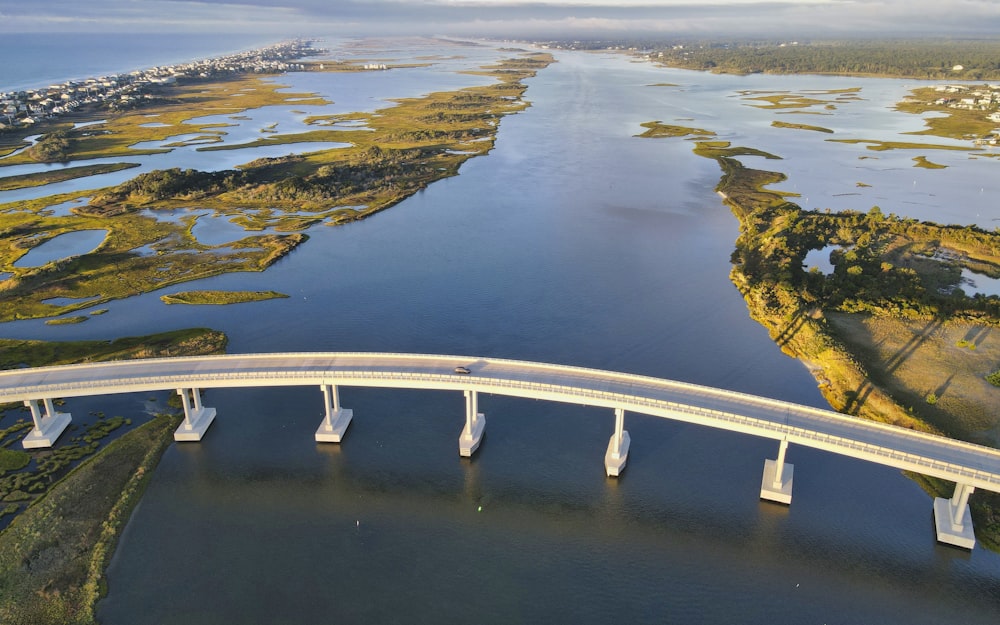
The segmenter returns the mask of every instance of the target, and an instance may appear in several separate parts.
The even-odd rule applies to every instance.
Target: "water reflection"
[[[41,266],[53,261],[90,252],[97,248],[104,240],[109,230],[99,229],[90,230],[81,230],[58,235],[33,248],[13,263],[13,267],[24,268]]]

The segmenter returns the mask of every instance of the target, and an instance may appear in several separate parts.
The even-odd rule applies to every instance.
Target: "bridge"
[[[486,418],[478,409],[478,393],[522,397],[608,408],[614,411],[614,426],[604,459],[608,476],[619,476],[626,463],[631,441],[623,422],[627,411],[769,438],[778,443],[776,458],[764,460],[760,498],[788,505],[791,501],[794,467],[784,460],[790,443],[810,447],[955,482],[953,498],[936,498],[933,505],[938,542],[970,549],[976,544],[967,499],[976,488],[1000,493],[1000,450],[870,421],[812,407],[698,385],[631,374],[560,365],[499,359],[440,355],[376,353],[279,353],[148,359],[0,371],[0,403],[22,402],[31,410],[34,427],[21,443],[26,448],[51,447],[72,419],[70,414],[56,411],[53,399],[163,390],[178,392],[186,415],[174,435],[176,441],[199,441],[216,416],[216,409],[202,405],[201,390],[213,388],[299,386],[318,386],[323,393],[324,415],[314,435],[317,442],[341,443],[354,412],[340,405],[338,387],[349,386],[452,390],[463,392],[466,398],[465,423],[458,439],[460,456],[471,456],[477,450],[485,430]]]

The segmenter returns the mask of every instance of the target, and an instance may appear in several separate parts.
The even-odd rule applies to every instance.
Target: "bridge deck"
[[[258,386],[328,385],[465,390],[614,408],[756,435],[819,449],[1000,492],[1000,450],[864,420],[829,411],[761,397],[651,377],[552,364],[457,356],[366,353],[292,353],[288,354],[254,354],[139,360],[0,371],[0,403],[156,390]],[[455,366],[468,367],[470,374],[455,374]]]

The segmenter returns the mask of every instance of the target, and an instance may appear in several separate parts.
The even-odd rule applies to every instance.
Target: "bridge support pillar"
[[[605,457],[605,466],[607,475],[616,477],[619,476],[626,463],[630,444],[630,439],[629,432],[623,429],[624,415],[624,409],[616,408],[615,413],[616,420],[615,425],[615,432],[610,438]]]
[[[971,550],[975,544],[975,537],[968,504],[968,498],[975,491],[974,487],[965,484],[957,483],[952,499],[935,498],[934,505],[934,511],[937,541],[943,543]]]
[[[191,389],[176,389],[182,401],[185,416],[184,420],[174,433],[174,441],[200,441],[208,428],[214,420],[216,413],[216,409],[202,406],[199,389],[193,388]]]
[[[23,403],[31,410],[34,427],[22,441],[22,448],[27,449],[52,447],[55,442],[71,421],[71,414],[56,412],[51,399],[42,400],[46,412],[42,416],[37,400],[27,400]]]
[[[781,439],[777,460],[765,459],[760,495],[760,499],[789,505],[792,497],[793,473],[794,465],[784,463],[788,445],[787,439]]]
[[[465,426],[459,438],[459,446],[460,456],[465,457],[471,457],[479,447],[484,432],[486,419],[483,413],[478,412],[478,399],[476,391],[465,391],[466,405],[466,419]]]
[[[338,386],[324,384],[321,388],[324,396],[325,416],[315,434],[315,441],[320,442],[340,443],[353,417],[353,410],[340,407]]]

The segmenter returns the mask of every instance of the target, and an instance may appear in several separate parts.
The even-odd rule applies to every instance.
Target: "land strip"
[[[749,154],[775,159],[779,157],[750,148],[731,146],[728,142],[696,140],[695,154],[716,160],[724,173],[716,189],[741,223],[730,277],[746,300],[751,317],[763,325],[785,353],[804,362],[816,377],[821,391],[833,409],[860,417],[997,446],[1000,421],[995,412],[1000,393],[987,379],[996,368],[1000,322],[1000,297],[968,297],[959,287],[963,268],[993,277],[1000,276],[1000,231],[988,232],[977,227],[944,226],[883,214],[876,206],[867,212],[824,213],[805,211],[788,199],[796,195],[769,188],[785,179],[782,173],[744,167],[737,157]],[[1000,551],[1000,495],[978,492],[971,501],[977,536],[988,547]],[[836,270],[830,275],[804,269],[803,262],[808,251],[837,246],[832,258]],[[920,478],[919,482],[936,495],[951,497],[952,485]]]
[[[6,527],[0,531],[0,622],[12,625],[64,625],[68,623],[94,623],[94,606],[104,591],[103,572],[110,559],[117,540],[165,448],[170,444],[180,417],[160,415],[136,429],[130,419],[100,415],[76,416],[73,424],[55,449],[28,452],[10,448],[32,425],[20,408],[0,405],[0,498],[5,502],[0,517]],[[223,353],[227,338],[220,332],[204,329],[191,329],[140,337],[130,337],[107,341],[54,342],[0,339],[0,368],[33,367],[88,361]],[[91,425],[79,425],[89,419]]]
[[[160,211],[211,211],[249,230],[295,231],[319,224],[336,225],[365,218],[398,203],[436,180],[455,175],[464,161],[491,151],[501,117],[525,109],[524,81],[552,61],[551,55],[528,53],[482,69],[482,73],[497,78],[494,84],[400,100],[377,112],[313,117],[308,120],[317,130],[266,139],[269,145],[284,143],[336,142],[346,146],[291,156],[255,160],[237,169],[215,172],[174,169],[148,172],[116,187],[0,206],[0,269],[8,274],[0,282],[0,321],[62,315],[162,287],[229,272],[263,270],[307,240],[305,233],[252,235],[223,245],[202,245],[193,234],[197,214],[166,220],[156,218]],[[58,147],[65,159],[124,154],[139,140],[167,139],[195,112],[211,110],[233,115],[250,107],[295,99],[296,107],[326,101],[304,94],[277,93],[280,86],[243,76],[228,82],[179,88],[169,102],[112,118],[99,125],[64,131]],[[14,267],[14,263],[31,249],[60,234],[87,229],[107,229],[106,240],[93,252],[29,268]],[[72,207],[69,217],[45,214],[49,206],[88,197],[87,204]],[[197,133],[206,133],[213,128],[195,125]]]

